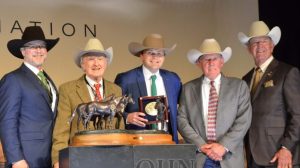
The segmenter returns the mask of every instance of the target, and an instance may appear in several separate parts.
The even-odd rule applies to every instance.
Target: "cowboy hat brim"
[[[264,36],[269,36],[272,40],[275,46],[276,45],[279,43],[281,36],[281,31],[279,27],[278,26],[274,26],[276,27],[273,27],[269,33]],[[248,45],[250,39],[256,37],[260,37],[258,36],[253,36],[249,37],[242,32],[239,32],[238,34],[238,38],[241,43],[245,45]]]
[[[23,44],[25,44],[31,41],[35,41],[33,40],[25,40],[19,39],[16,39],[12,40],[7,43],[7,47],[11,54],[18,58],[22,59],[24,58],[22,54],[20,49],[25,45]],[[56,45],[59,40],[59,38],[55,39],[46,39],[42,41],[45,41],[46,45],[47,51],[49,51]]]
[[[151,47],[146,47],[139,43],[135,42],[131,42],[128,47],[130,53],[134,55],[135,56],[140,57],[141,52],[144,50],[149,49],[154,49]],[[161,48],[164,50],[165,56],[169,55],[176,47],[176,44],[175,44],[170,48]]]
[[[88,53],[94,53],[95,55],[102,56],[106,56],[104,57],[108,58],[108,63],[109,65],[112,61],[113,57],[113,51],[112,47],[111,47],[107,48],[107,49],[103,51],[97,50],[86,50],[88,51],[84,50],[80,51],[76,56],[75,54],[74,60],[77,66],[81,68],[81,57]]]
[[[206,54],[218,54],[222,55],[223,59],[224,59],[224,63],[226,63],[231,57],[232,53],[232,49],[230,47],[226,47],[222,52],[214,53],[203,53],[196,49],[193,49],[188,52],[187,57],[190,63],[195,64],[200,57]]]

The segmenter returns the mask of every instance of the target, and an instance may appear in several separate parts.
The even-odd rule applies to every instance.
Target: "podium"
[[[109,145],[87,146],[71,146],[64,149],[59,152],[59,162],[60,168],[194,168],[195,166],[196,146],[189,144],[172,144],[168,145]]]

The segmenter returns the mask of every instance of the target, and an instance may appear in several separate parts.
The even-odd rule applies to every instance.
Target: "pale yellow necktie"
[[[253,82],[251,91],[251,95],[253,95],[255,92],[257,88],[258,84],[260,81],[262,77],[263,73],[260,67],[257,67],[255,70],[255,74]]]

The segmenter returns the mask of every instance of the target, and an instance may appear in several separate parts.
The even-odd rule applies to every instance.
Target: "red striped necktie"
[[[207,139],[210,141],[216,141],[216,119],[217,111],[218,101],[218,97],[215,86],[214,85],[214,81],[211,81],[210,84],[210,88],[209,99],[208,108],[207,125]]]

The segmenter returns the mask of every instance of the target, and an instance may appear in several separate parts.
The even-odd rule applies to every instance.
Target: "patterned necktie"
[[[207,125],[207,139],[210,141],[216,141],[216,120],[218,101],[218,97],[215,86],[214,85],[214,81],[211,81],[210,84],[210,88],[209,99],[208,108]]]
[[[98,83],[94,84],[96,96],[95,94],[95,101],[101,101],[102,99],[101,93],[100,92],[101,84]]]
[[[44,74],[43,71],[39,71],[37,75],[39,76],[42,86],[46,89],[49,94],[50,92],[50,87],[47,81],[47,79]]]
[[[255,74],[251,90],[251,94],[252,96],[255,92],[257,88],[259,81],[260,81],[263,74],[262,69],[261,71],[260,67],[257,67],[255,70]]]
[[[157,90],[155,81],[157,78],[157,76],[156,75],[152,75],[151,78],[151,96],[157,96]]]

